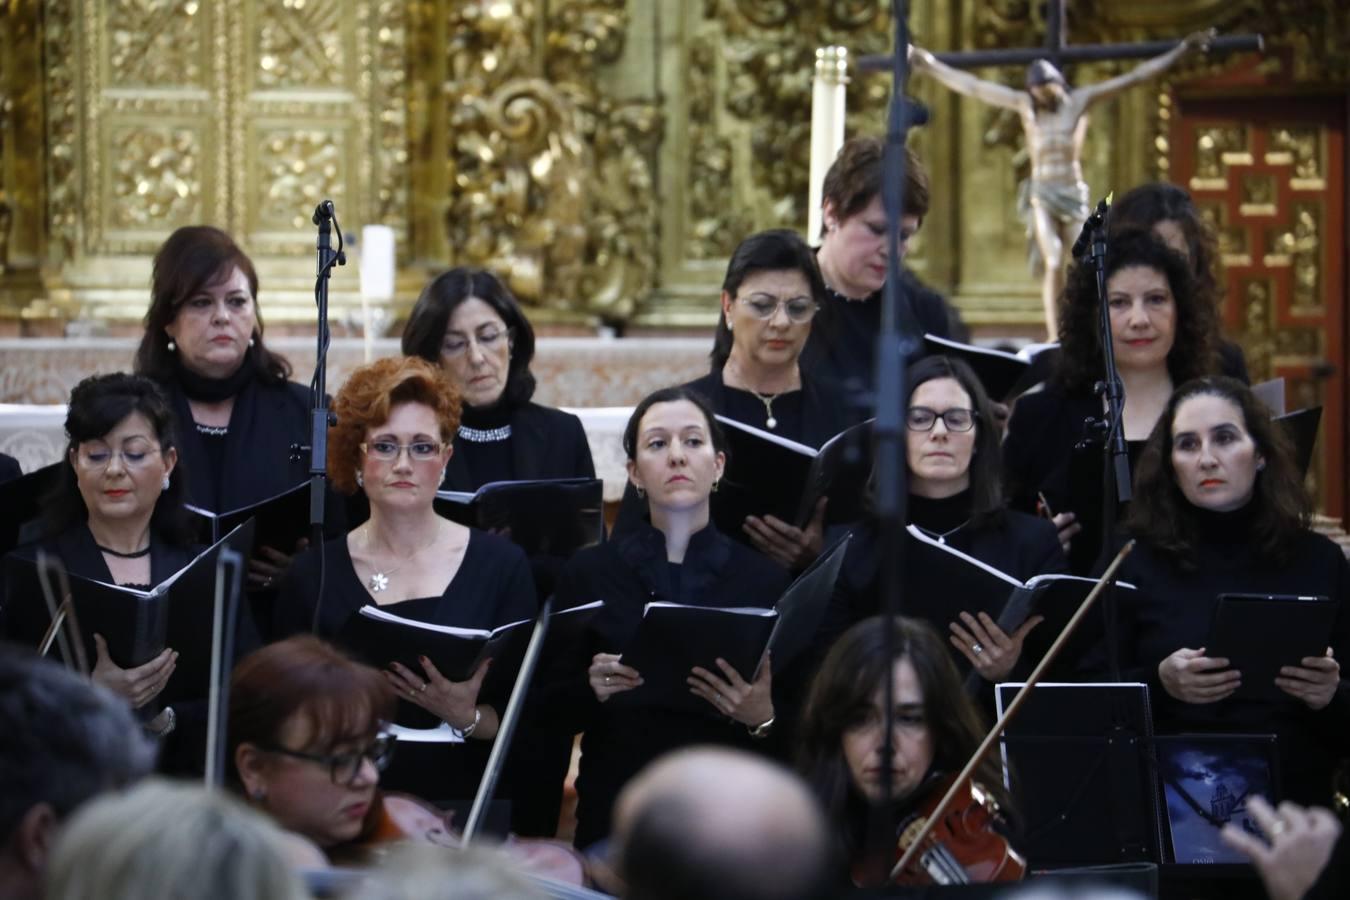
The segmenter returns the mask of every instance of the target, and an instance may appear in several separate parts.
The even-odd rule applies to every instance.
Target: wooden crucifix
[[[1057,299],[1063,288],[1066,250],[1089,213],[1089,191],[1082,174],[1080,156],[1087,125],[1087,110],[1093,104],[1158,75],[1177,62],[1188,50],[1221,51],[1260,50],[1260,36],[1215,37],[1213,31],[1193,33],[1182,41],[1081,45],[1067,45],[1064,0],[1046,0],[1048,35],[1045,47],[935,54],[914,46],[909,57],[913,72],[933,78],[950,89],[989,104],[1018,112],[1023,128],[1032,171],[1019,193],[1019,213],[1027,227],[1032,270],[1041,278],[1041,294],[1047,331],[1052,341],[1057,335]],[[1065,62],[1144,58],[1148,61],[1119,76],[1094,84],[1071,89],[1060,68]],[[1027,64],[1025,91],[976,77],[959,69],[1012,64]],[[858,68],[868,70],[891,66],[890,55],[861,58]]]

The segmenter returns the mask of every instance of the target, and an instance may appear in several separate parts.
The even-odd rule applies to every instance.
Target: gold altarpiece
[[[205,220],[231,229],[260,264],[269,326],[312,322],[313,237],[308,215],[320,197],[334,198],[344,227],[387,223],[399,238],[398,319],[430,272],[466,262],[502,270],[539,320],[562,329],[608,321],[638,331],[710,325],[726,253],[753,228],[806,225],[810,81],[815,47],[840,43],[857,56],[889,46],[888,0],[197,0],[0,0],[0,328],[35,334],[76,323],[129,327],[143,314],[151,253],[173,226]],[[917,91],[934,109],[934,123],[914,139],[933,171],[934,207],[914,248],[913,262],[926,279],[954,296],[967,321],[989,332],[1034,331],[1038,307],[1014,200],[1021,173],[1017,122],[921,84]],[[1350,23],[1338,4],[1264,0],[1081,0],[1071,6],[1071,38],[1077,42],[1177,36],[1202,25],[1267,34],[1270,61],[1288,85],[1345,89]],[[1177,86],[1222,73],[1227,63],[1201,61],[1095,111],[1084,162],[1094,192],[1167,173]],[[1031,0],[922,0],[913,4],[915,32],[933,49],[1031,45],[1044,40],[1039,5]],[[887,90],[884,76],[855,76],[848,88],[849,133],[881,129]],[[332,279],[335,320],[351,322],[358,307],[356,274],[349,266]],[[1077,67],[1070,77],[1088,82],[1119,71],[1119,63]]]

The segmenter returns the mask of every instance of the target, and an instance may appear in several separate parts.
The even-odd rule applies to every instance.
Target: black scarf
[[[249,347],[246,351],[241,364],[234,373],[223,378],[213,378],[194,372],[184,365],[180,355],[174,355],[174,377],[185,395],[191,400],[209,403],[219,402],[237,396],[243,389],[257,374],[257,364],[253,349]]]

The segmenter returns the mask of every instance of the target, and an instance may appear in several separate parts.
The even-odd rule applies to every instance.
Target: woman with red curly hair
[[[354,371],[333,403],[338,424],[329,432],[328,467],[334,489],[349,494],[362,489],[370,505],[370,519],[349,533],[299,555],[283,583],[274,625],[279,637],[310,630],[318,604],[317,633],[342,643],[345,624],[364,606],[376,606],[402,617],[457,627],[487,629],[534,616],[537,604],[528,562],[520,549],[504,539],[437,516],[432,503],[450,457],[460,412],[460,398],[440,368],[418,358],[383,359]],[[465,682],[451,682],[424,658],[418,672],[392,662],[384,673],[402,700],[398,722],[434,727],[418,741],[427,752],[417,765],[395,767],[386,780],[436,801],[470,796],[498,726],[502,698],[479,697],[487,662]],[[323,577],[322,604],[317,603],[320,569]]]

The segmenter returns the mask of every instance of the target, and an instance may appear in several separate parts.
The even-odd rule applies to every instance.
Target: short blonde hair
[[[124,793],[108,795],[83,807],[60,833],[48,870],[47,897],[63,900],[134,900],[145,896],[169,900],[229,900],[246,897],[262,900],[298,900],[309,897],[298,875],[292,872],[283,856],[284,833],[264,817],[222,792],[151,778]]]

